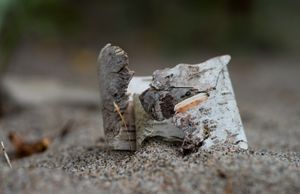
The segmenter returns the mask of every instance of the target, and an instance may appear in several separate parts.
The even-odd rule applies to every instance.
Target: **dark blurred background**
[[[299,22],[300,14],[300,1],[292,0],[281,1],[277,0],[220,0],[214,1],[204,0],[200,1],[184,0],[148,1],[130,0],[126,1],[120,0],[103,1],[55,0],[29,0],[23,1],[19,0],[0,0],[0,28],[1,62],[2,70],[10,64],[9,70],[23,75],[32,74],[37,74],[45,76],[72,77],[93,71],[98,51],[108,42],[119,45],[128,51],[132,64],[137,73],[142,75],[149,74],[159,66],[169,66],[183,61],[193,63],[202,61],[208,57],[221,54],[230,54],[235,58],[272,57],[296,57],[300,48],[300,26]]]

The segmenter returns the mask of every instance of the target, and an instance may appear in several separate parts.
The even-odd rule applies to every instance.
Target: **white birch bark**
[[[170,69],[158,70],[154,72],[151,86],[159,93],[174,90],[174,88],[192,88],[198,90],[197,94],[178,103],[175,107],[175,113],[172,119],[160,119],[163,117],[160,113],[162,107],[158,108],[156,103],[153,109],[146,109],[148,112],[147,122],[142,122],[142,124],[136,124],[137,129],[137,143],[139,148],[142,140],[150,136],[161,136],[167,139],[183,139],[182,150],[191,150],[200,148],[207,149],[215,145],[222,144],[226,144],[235,145],[243,149],[248,149],[247,141],[235,98],[227,67],[230,60],[230,56],[226,55],[225,56],[217,57],[196,65],[180,64]],[[149,111],[153,114],[159,115],[153,118],[158,118],[162,121],[155,121],[149,115]],[[141,119],[140,111],[135,111],[136,115],[136,123]],[[172,131],[178,130],[185,133],[183,134],[178,132],[170,133]],[[177,128],[172,127],[172,122]],[[135,108],[137,107],[135,102]],[[146,132],[142,132],[144,129]]]

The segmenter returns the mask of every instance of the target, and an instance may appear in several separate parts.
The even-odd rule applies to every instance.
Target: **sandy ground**
[[[6,116],[0,120],[0,136],[4,141],[9,152],[13,149],[7,138],[9,131],[15,131],[32,140],[56,133],[70,118],[76,121],[71,133],[63,139],[56,139],[46,152],[22,159],[12,161],[13,169],[8,169],[2,154],[0,161],[0,193],[227,193],[300,193],[300,89],[299,85],[300,79],[300,67],[296,62],[276,61],[275,65],[271,66],[269,61],[261,61],[241,66],[236,65],[230,68],[236,94],[250,147],[249,151],[241,151],[230,148],[217,148],[208,152],[202,151],[185,156],[180,153],[178,145],[165,143],[158,140],[149,140],[142,149],[133,153],[125,152],[115,152],[104,150],[99,139],[103,134],[101,130],[100,115],[98,105],[94,103],[62,103],[28,106],[19,113]]]

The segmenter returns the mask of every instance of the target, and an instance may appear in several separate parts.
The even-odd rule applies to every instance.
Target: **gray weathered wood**
[[[133,124],[129,122],[132,118],[132,109],[129,105],[129,97],[127,93],[127,89],[130,81],[134,73],[133,71],[129,70],[128,66],[129,62],[127,53],[124,50],[117,46],[112,46],[111,44],[107,44],[101,51],[98,59],[99,67],[100,88],[101,104],[103,119],[103,125],[106,138],[108,144],[112,149],[121,150],[135,150],[135,130]]]

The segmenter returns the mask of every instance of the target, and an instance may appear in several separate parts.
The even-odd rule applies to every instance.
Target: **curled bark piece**
[[[173,123],[186,134],[181,148],[186,152],[197,150],[199,147],[207,149],[215,145],[228,143],[236,145],[241,148],[247,149],[248,145],[239,113],[231,83],[227,68],[230,58],[229,54],[224,56],[216,57],[202,63],[194,65],[180,64],[174,67],[161,70],[156,70],[153,74],[153,80],[150,88],[143,93],[140,97],[141,102],[144,109],[154,119],[160,121],[164,121],[172,117]],[[189,97],[181,97],[182,93],[188,89]]]
[[[130,116],[134,114],[126,113],[131,109],[129,106],[129,97],[127,93],[127,89],[130,81],[134,73],[133,71],[129,70],[128,66],[129,62],[127,53],[118,46],[112,46],[111,44],[107,44],[101,51],[98,59],[99,67],[100,87],[101,99],[101,103],[103,119],[103,125],[106,138],[108,144],[112,149],[123,150],[135,150],[135,130],[133,125],[129,122],[132,118]]]
[[[230,60],[230,56],[227,55],[211,59],[203,63],[194,65],[180,64],[172,68],[162,70],[158,70],[153,73],[153,78],[149,88],[140,95],[138,94],[148,86],[149,78],[138,78],[129,85],[133,72],[128,69],[128,57],[126,53],[119,47],[108,45],[103,48],[98,59],[99,63],[100,86],[102,102],[103,124],[108,144],[114,149],[121,150],[135,150],[135,146],[140,147],[145,139],[158,136],[170,141],[183,141],[182,148],[184,152],[196,151],[199,147],[207,149],[215,145],[228,143],[236,145],[241,148],[247,149],[248,145],[236,103],[227,68],[226,66]],[[128,87],[131,93],[130,99],[127,93]]]

